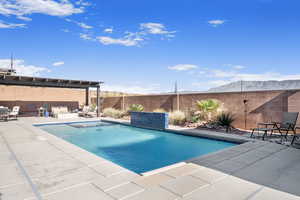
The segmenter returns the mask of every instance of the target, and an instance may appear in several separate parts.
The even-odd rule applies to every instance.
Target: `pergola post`
[[[85,97],[86,97],[85,101],[85,105],[88,106],[89,104],[89,87],[86,88],[86,93]]]
[[[99,100],[100,96],[100,85],[98,85],[97,88],[97,97],[96,101],[97,107],[97,117],[100,117],[100,98]]]

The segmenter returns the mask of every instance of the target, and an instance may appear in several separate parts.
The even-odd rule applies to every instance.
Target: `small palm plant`
[[[144,108],[141,104],[133,104],[129,107],[129,111],[140,112],[141,112],[145,109]]]
[[[204,118],[207,120],[211,120],[212,113],[215,113],[220,106],[220,103],[216,100],[212,99],[209,99],[205,100],[197,101],[196,104],[199,110],[200,110],[203,117]]]
[[[217,116],[216,122],[217,124],[226,128],[226,132],[229,132],[230,128],[234,127],[232,125],[235,120],[235,118],[233,114],[229,113],[224,113],[225,112],[221,113],[221,114]]]

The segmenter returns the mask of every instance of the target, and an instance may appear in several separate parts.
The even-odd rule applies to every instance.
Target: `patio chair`
[[[84,117],[89,117],[90,107],[86,105],[84,107],[83,105],[82,111],[80,111],[78,112],[79,116]]]
[[[294,133],[291,143],[291,146],[294,144],[295,140],[299,138],[300,137],[298,133],[297,135],[297,131],[295,131],[295,135]],[[295,130],[300,129],[300,127],[296,127]]]
[[[269,131],[271,137],[274,131],[278,131],[280,134],[282,139],[282,137],[285,137],[287,140],[287,137],[290,131],[292,131],[295,135],[296,133],[295,128],[299,113],[300,112],[284,112],[282,122],[278,122],[262,123],[258,123],[258,127],[252,129],[251,137],[253,137],[253,135],[256,131],[259,135],[259,132],[264,132],[262,139],[264,140],[268,133]],[[260,127],[263,126],[265,127]]]
[[[0,110],[0,120],[7,121],[8,119],[9,113],[9,109],[5,107],[1,107]]]
[[[9,112],[9,117],[8,115],[9,119],[14,118],[12,119],[17,119],[19,114],[20,108],[20,106],[14,106],[11,112]]]
[[[72,113],[68,111],[68,107],[64,106],[59,106],[61,107],[52,107],[51,109],[53,118],[54,117],[60,119],[67,119],[74,118],[78,117],[78,114],[76,113]]]

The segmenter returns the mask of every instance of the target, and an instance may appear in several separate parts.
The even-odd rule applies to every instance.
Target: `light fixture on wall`
[[[241,92],[243,100],[244,108],[244,128],[247,129],[247,114],[248,110],[247,106],[249,101],[247,98],[247,94],[248,93],[244,92],[244,89],[243,80],[241,80]],[[244,93],[244,96],[243,94]]]

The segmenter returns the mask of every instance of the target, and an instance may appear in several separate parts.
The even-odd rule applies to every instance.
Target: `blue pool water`
[[[196,137],[186,136],[163,131],[158,131],[133,127],[119,124],[102,122],[90,122],[88,123],[84,123],[83,125],[96,125],[96,126],[80,128],[72,126],[82,125],[82,123],[70,124],[65,124],[43,125],[39,127],[44,130],[71,143],[76,145],[90,152],[102,157],[137,173],[141,173],[159,168],[199,156],[237,145],[235,143]]]

